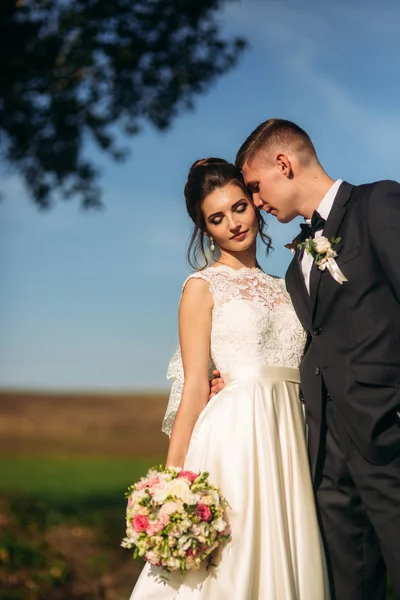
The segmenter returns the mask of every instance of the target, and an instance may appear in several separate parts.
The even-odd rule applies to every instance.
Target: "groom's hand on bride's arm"
[[[210,380],[210,394],[209,399],[210,399],[216,394],[224,388],[225,386],[224,380],[221,377],[221,373],[217,370],[213,370],[212,373],[213,377],[214,378]]]

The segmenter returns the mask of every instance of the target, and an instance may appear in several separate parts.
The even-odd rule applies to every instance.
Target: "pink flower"
[[[154,486],[155,485],[159,484],[159,480],[158,476],[154,475],[148,479],[138,482],[135,487],[137,492],[145,488],[150,488]]]
[[[212,514],[210,509],[207,505],[200,503],[196,506],[195,512],[196,516],[197,516],[203,521],[210,521],[212,517]]]
[[[166,502],[161,508],[159,512],[160,517],[164,516],[165,515],[170,515],[178,511],[179,507],[177,503],[175,502],[169,501],[171,502]]]
[[[149,520],[147,516],[145,515],[140,515],[138,514],[133,517],[132,524],[134,529],[136,533],[139,533],[146,530],[148,528],[149,524]]]
[[[196,478],[198,477],[198,474],[197,474],[192,471],[186,470],[188,471],[182,470],[181,470],[178,475],[178,478],[184,478],[190,481],[190,483],[193,483]]]
[[[161,517],[158,521],[154,522],[148,522],[148,525],[146,529],[146,533],[151,536],[157,534],[168,525],[169,521],[169,519],[168,515],[163,514]]]

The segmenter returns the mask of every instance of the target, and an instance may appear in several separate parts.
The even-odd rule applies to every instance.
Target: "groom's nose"
[[[260,193],[253,193],[252,197],[253,201],[253,205],[254,204],[256,208],[262,208],[264,205],[264,203],[259,194]]]

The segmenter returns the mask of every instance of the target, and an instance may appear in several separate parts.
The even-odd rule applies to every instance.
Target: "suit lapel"
[[[344,181],[340,186],[327,221],[323,230],[322,235],[331,241],[332,237],[336,237],[341,224],[347,210],[346,204],[350,198],[354,186]],[[310,275],[310,292],[311,314],[313,316],[315,311],[316,303],[323,272],[313,263]]]

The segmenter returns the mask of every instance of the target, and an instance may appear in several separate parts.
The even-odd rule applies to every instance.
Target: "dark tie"
[[[314,238],[316,232],[323,229],[326,221],[317,211],[314,211],[310,223],[300,223],[301,230],[300,234],[297,236],[296,241],[297,244],[302,243],[310,237]],[[299,250],[298,257],[300,261],[304,253],[304,246]]]

